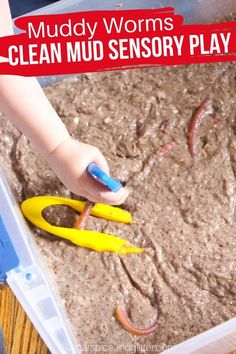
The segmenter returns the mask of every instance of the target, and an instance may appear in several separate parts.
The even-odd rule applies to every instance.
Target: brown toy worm
[[[189,150],[192,157],[193,159],[196,154],[196,140],[197,132],[198,128],[201,123],[203,118],[204,118],[204,114],[209,103],[209,97],[207,96],[202,102],[198,108],[197,109],[191,121],[189,129],[189,135],[188,140]]]
[[[80,229],[84,229],[86,225],[87,221],[87,220],[94,205],[94,203],[90,201],[87,201],[84,208],[79,217],[74,226],[74,228]]]

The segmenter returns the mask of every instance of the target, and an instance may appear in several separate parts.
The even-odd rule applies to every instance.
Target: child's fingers
[[[129,193],[127,189],[126,188],[122,188],[117,192],[115,193],[108,190],[104,187],[98,182],[88,175],[83,184],[84,192],[85,190],[84,196],[85,196],[92,201],[97,202],[113,205],[118,205],[123,203],[127,197]]]
[[[105,195],[100,197],[100,203],[103,203],[111,205],[118,205],[123,204],[128,196],[129,192],[127,188],[122,188],[121,190],[115,193],[111,192],[106,192],[103,194]]]
[[[109,167],[107,162],[105,158],[102,153],[98,150],[97,149],[97,153],[95,157],[93,162],[95,162],[105,173],[109,175]]]
[[[112,195],[111,197],[107,195],[103,197],[92,195],[92,194],[88,192],[86,198],[95,202],[104,204],[113,205],[118,205],[123,204],[127,197],[129,193],[127,190],[127,189],[124,188],[121,196],[118,197],[116,194],[115,199]],[[116,193],[110,192],[106,192],[114,195]]]

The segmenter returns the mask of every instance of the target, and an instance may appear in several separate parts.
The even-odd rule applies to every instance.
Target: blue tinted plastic
[[[15,268],[19,265],[19,260],[16,253],[9,236],[7,231],[4,225],[1,216],[0,219],[0,279],[2,279],[6,278],[5,273]]]

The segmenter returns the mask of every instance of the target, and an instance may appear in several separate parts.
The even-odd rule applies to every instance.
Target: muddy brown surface
[[[231,63],[187,66],[82,75],[56,84],[46,89],[46,94],[74,137],[82,141],[99,147],[109,161],[112,175],[131,188],[131,195],[122,207],[130,211],[138,223],[125,225],[90,217],[88,228],[113,234],[126,239],[145,250],[144,254],[119,256],[111,253],[99,253],[74,246],[59,239],[34,229],[35,239],[45,262],[52,273],[78,342],[82,344],[84,352],[94,352],[92,345],[98,345],[97,349],[102,353],[109,353],[108,344],[118,353],[145,353],[145,345],[153,345],[151,353],[156,353],[236,316],[236,216],[235,212],[236,164],[236,83],[235,64]],[[27,139],[18,133],[6,119],[2,117],[0,141],[1,162],[19,202],[31,196],[48,194],[75,198],[60,182],[47,164],[31,146]],[[159,330],[147,337],[136,337],[124,331],[114,317],[114,309],[116,305],[126,306],[134,323],[139,326],[147,326],[155,320],[158,306],[161,314]],[[197,133],[196,157],[192,159],[188,149],[187,141],[189,125],[194,112],[207,94],[210,98],[209,108]],[[66,206],[45,210],[46,218],[56,225],[72,226],[78,216]],[[161,157],[160,152],[164,144],[175,141],[175,146],[166,157]]]

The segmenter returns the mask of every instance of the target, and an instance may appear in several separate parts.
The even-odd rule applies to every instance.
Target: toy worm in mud
[[[208,106],[210,101],[209,98],[208,94],[206,98],[205,98],[197,109],[191,121],[189,129],[189,135],[188,140],[189,150],[192,157],[193,159],[196,154],[196,137],[198,128],[200,125],[204,117]]]
[[[90,201],[87,201],[84,208],[81,213],[79,217],[74,226],[76,229],[80,229],[80,230],[85,228],[87,221],[87,220],[94,205],[94,203]]]
[[[135,327],[131,322],[127,315],[126,311],[119,306],[118,305],[115,309],[115,314],[117,319],[125,330],[130,333],[137,336],[144,336],[148,335],[152,333],[157,329],[159,325],[158,321],[159,319],[159,315],[158,315],[156,320],[153,324],[146,328],[143,328]]]
[[[160,151],[160,157],[166,157],[175,146],[175,142],[172,141],[172,142],[167,143],[163,145]]]

